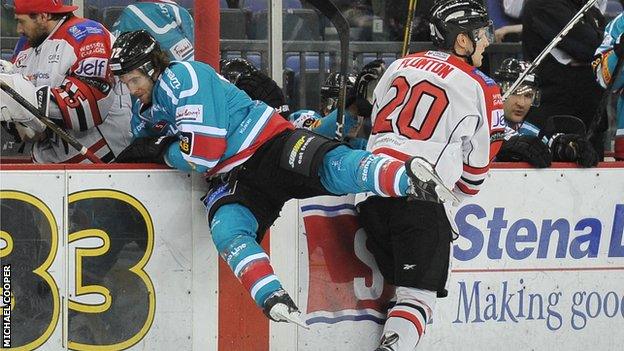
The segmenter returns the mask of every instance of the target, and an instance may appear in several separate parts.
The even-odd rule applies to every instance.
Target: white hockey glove
[[[4,60],[0,60],[0,73],[5,73],[9,74],[14,73],[14,64],[9,61]]]
[[[0,89],[0,121],[9,122],[14,122],[19,133],[23,141],[33,141],[37,138],[37,134],[41,133],[47,129],[45,125],[30,112],[16,101],[4,91]],[[49,88],[46,86],[40,87],[36,87],[21,74],[6,74],[0,73],[0,79],[19,94],[36,107],[40,109],[43,114],[47,115],[47,108],[49,101]],[[42,99],[37,99],[39,95]]]

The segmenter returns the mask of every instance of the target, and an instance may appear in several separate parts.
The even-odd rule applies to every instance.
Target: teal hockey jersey
[[[132,131],[135,137],[174,134],[178,136],[179,142],[170,145],[165,158],[169,165],[178,169],[187,171],[194,170],[209,175],[226,172],[248,160],[260,146],[273,137],[288,129],[294,129],[293,125],[282,117],[272,108],[260,101],[251,100],[247,94],[216,73],[211,66],[197,61],[177,62],[171,64],[161,75],[155,83],[152,93],[152,104],[148,106],[140,106],[140,102],[136,103],[132,120]]]
[[[176,60],[183,61],[194,60],[194,23],[193,19],[187,10],[174,2],[169,0],[162,0],[160,1],[140,1],[134,4],[129,5],[124,9],[119,18],[114,24],[111,31],[116,37],[125,32],[134,31],[142,29],[147,30],[157,41],[163,50],[168,53],[171,60]]]

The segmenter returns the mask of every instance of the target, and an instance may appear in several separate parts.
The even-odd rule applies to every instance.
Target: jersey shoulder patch
[[[492,86],[496,85],[496,82],[491,78],[477,68],[473,68],[475,69],[472,72],[474,77],[481,81],[481,82],[487,86]]]
[[[76,42],[80,43],[86,38],[90,36],[98,36],[107,33],[103,26],[99,23],[95,21],[86,19],[79,21],[71,21],[74,23],[68,23],[68,27],[66,31],[69,37],[74,39]]]

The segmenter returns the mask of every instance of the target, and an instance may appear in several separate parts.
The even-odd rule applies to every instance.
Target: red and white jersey
[[[131,109],[129,94],[118,95],[113,88],[114,79],[108,65],[112,45],[114,38],[100,23],[87,19],[72,17],[61,20],[44,42],[36,48],[27,47],[16,55],[14,64],[16,72],[21,73],[28,77],[35,86],[50,86],[52,103],[49,117],[58,120],[62,120],[65,129],[105,162],[111,162],[131,141],[130,127]],[[90,163],[86,158],[54,134],[42,141],[35,143],[33,150],[33,160],[38,163]]]
[[[502,99],[498,85],[489,77],[457,57],[443,52],[428,51],[407,56],[392,63],[375,88],[372,116],[373,126],[367,149],[375,153],[382,153],[403,160],[413,156],[422,156],[433,164],[445,184],[461,198],[477,194],[489,170],[490,161],[497,153],[503,140],[505,127]]]

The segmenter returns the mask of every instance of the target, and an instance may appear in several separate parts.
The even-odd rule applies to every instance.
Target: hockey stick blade
[[[308,2],[319,10],[321,14],[328,18],[335,27],[337,32],[340,43],[340,68],[339,72],[341,76],[340,81],[340,85],[337,106],[337,121],[336,138],[342,141],[344,133],[344,116],[346,97],[346,77],[348,72],[349,42],[350,27],[348,22],[335,4],[329,0],[309,0]]]
[[[61,138],[77,150],[88,159],[94,163],[103,163],[96,155],[84,146],[74,137],[70,135],[48,118],[39,110],[7,84],[4,81],[0,80],[0,88],[8,94],[12,98],[32,114]]]

